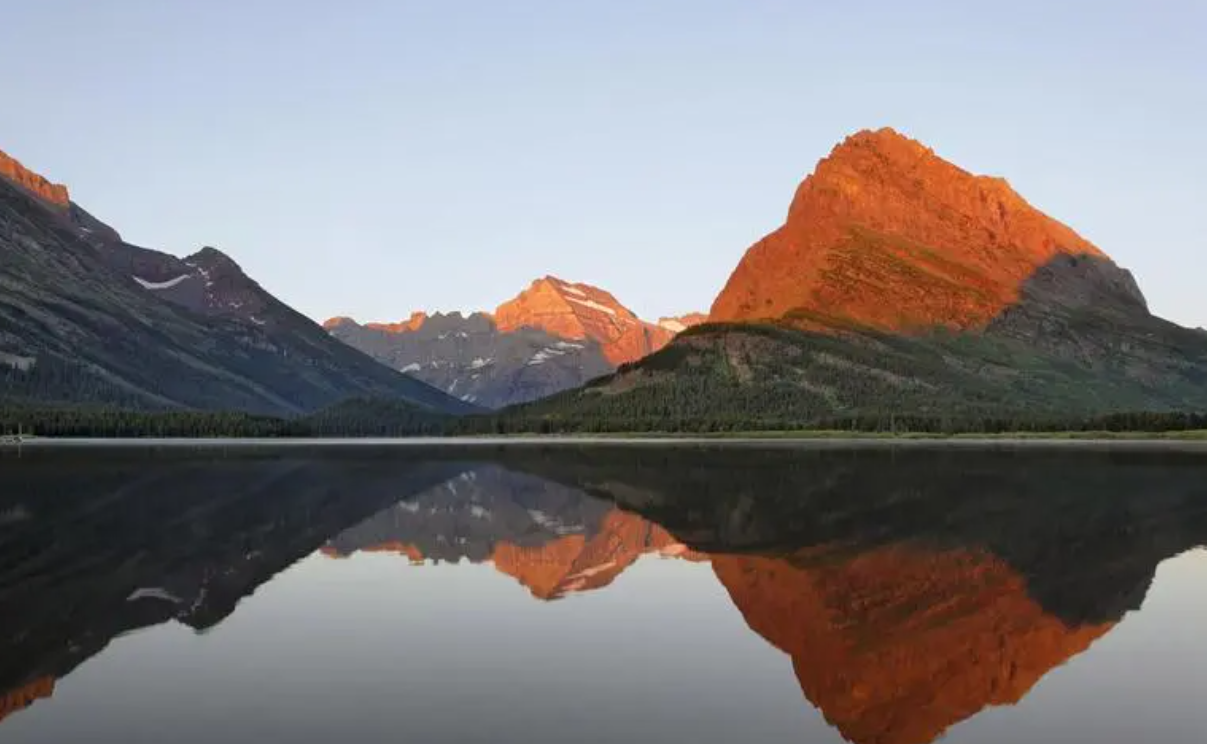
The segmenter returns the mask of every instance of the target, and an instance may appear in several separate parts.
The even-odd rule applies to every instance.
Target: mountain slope
[[[234,409],[282,415],[315,409],[353,395],[401,398],[424,408],[462,412],[469,407],[330,338],[321,328],[272,297],[219,251],[208,247],[185,260],[122,243],[116,233],[70,202],[48,201],[37,192],[0,177],[0,370],[5,397],[62,402],[99,402],[139,407]]]

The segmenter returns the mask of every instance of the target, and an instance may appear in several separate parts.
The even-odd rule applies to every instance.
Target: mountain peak
[[[44,202],[59,208],[67,208],[70,204],[70,199],[67,187],[61,184],[54,183],[37,173],[28,169],[16,159],[0,150],[0,176],[30,193]]]
[[[981,328],[1019,298],[1022,286],[1037,270],[1060,255],[1105,257],[1100,250],[1069,228],[1031,206],[1002,179],[975,175],[939,157],[932,149],[890,128],[855,133],[836,146],[796,190],[785,224],[749,249],[711,310],[713,320],[779,319],[789,314],[824,315],[890,331],[946,326],[956,328]]]
[[[500,331],[507,332],[524,327],[537,328],[566,339],[593,339],[600,343],[608,360],[617,365],[640,358],[663,346],[673,334],[667,330],[641,320],[610,293],[597,287],[581,283],[571,283],[549,274],[534,281],[515,298],[500,305],[495,312],[495,321]]]
[[[357,325],[356,321],[352,318],[348,316],[336,316],[327,319],[320,324],[326,330],[331,330],[345,326],[352,326]]]
[[[385,323],[373,322],[365,324],[366,328],[382,331],[389,333],[400,333],[416,331],[420,329],[426,323],[429,318],[428,314],[422,311],[414,311],[407,320],[391,323]]]
[[[184,260],[188,262],[206,267],[220,267],[233,269],[241,272],[242,270],[236,261],[220,250],[212,246],[205,246]]]

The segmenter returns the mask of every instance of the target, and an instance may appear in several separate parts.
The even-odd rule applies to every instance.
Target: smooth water
[[[563,446],[360,448],[235,451],[69,449],[0,457],[0,742],[359,742],[843,742],[886,744],[1122,741],[1201,744],[1207,736],[1207,456],[1190,453],[1019,449]]]

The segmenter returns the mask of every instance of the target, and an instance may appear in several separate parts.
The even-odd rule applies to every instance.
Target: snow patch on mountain
[[[589,299],[580,299],[573,297],[567,297],[566,299],[577,304],[615,316],[617,315],[616,310],[612,308]]]
[[[147,280],[137,276],[131,277],[145,289],[152,290],[162,290],[169,289],[178,285],[187,279],[191,278],[191,274],[184,274],[168,281],[160,282],[155,282]]]

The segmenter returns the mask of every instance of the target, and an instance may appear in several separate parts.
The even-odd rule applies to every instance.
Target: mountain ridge
[[[334,340],[317,325],[272,296],[219,250],[207,247],[184,259],[125,243],[116,232],[73,203],[51,202],[6,177],[0,177],[0,358],[4,398],[45,402],[98,403],[135,408],[233,410],[276,415],[310,412],[348,397],[369,395],[403,399],[425,409],[466,413],[474,408],[392,370]]]
[[[588,284],[568,282],[550,274],[534,280],[517,296],[499,305],[495,312],[449,313],[414,311],[407,319],[393,322],[368,322],[363,324],[343,315],[324,320],[323,326],[330,334],[393,368],[412,375],[466,401],[492,408],[524,403],[580,386],[615,369],[617,365],[635,360],[664,347],[677,332],[703,320],[702,313],[662,319],[657,325],[641,319],[609,292]]]

